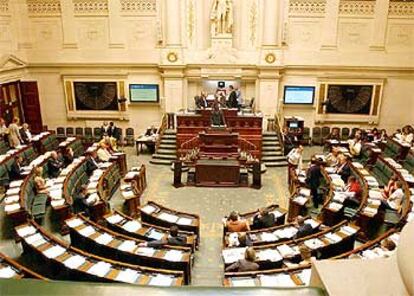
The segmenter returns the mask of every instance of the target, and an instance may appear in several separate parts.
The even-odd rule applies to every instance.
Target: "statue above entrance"
[[[233,30],[233,0],[214,0],[213,6],[211,12],[210,18],[211,22],[211,34],[212,38],[219,37],[225,37],[232,36]]]

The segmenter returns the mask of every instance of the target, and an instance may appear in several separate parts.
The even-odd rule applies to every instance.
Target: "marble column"
[[[121,6],[120,1],[108,1],[109,15],[108,14],[109,24],[109,48],[125,48],[124,40],[125,36],[124,34],[125,30],[125,25],[122,21],[121,10]]]
[[[273,118],[278,109],[279,87],[279,80],[280,76],[278,70],[272,69],[267,69],[263,68],[260,71],[256,84],[257,96],[258,100],[256,104],[256,109],[262,111],[264,119],[264,125],[267,118]]]
[[[165,5],[166,11],[165,15],[166,23],[166,47],[177,47],[181,46],[182,42],[181,37],[181,0],[165,0]]]
[[[63,41],[63,48],[77,48],[77,44],[78,40],[76,22],[74,14],[74,6],[72,1],[66,0],[68,1],[61,1],[61,17],[62,21]]]
[[[337,36],[338,24],[339,8],[340,0],[330,0],[326,2],[325,13],[323,24],[322,40],[321,49],[330,50],[336,49],[337,45]]]
[[[388,23],[388,19],[389,5],[390,0],[377,0],[375,5],[375,9],[374,22],[372,28],[370,47],[371,50],[385,50],[385,46],[386,32]]]
[[[276,47],[278,44],[278,26],[279,14],[278,12],[279,0],[263,0],[263,27],[262,46],[267,47]]]

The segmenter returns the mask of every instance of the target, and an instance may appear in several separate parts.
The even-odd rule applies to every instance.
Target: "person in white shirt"
[[[103,162],[106,162],[110,160],[111,156],[110,152],[106,149],[106,146],[103,142],[102,144],[101,142],[100,147],[97,151],[97,155],[99,160]]]
[[[382,198],[382,201],[385,206],[386,207],[397,211],[400,209],[404,196],[404,192],[402,188],[402,184],[400,180],[395,183],[396,189],[388,198]]]
[[[414,136],[412,132],[412,128],[410,126],[406,126],[402,129],[402,133],[400,135],[400,140],[403,142],[407,143],[411,145],[413,141]]]
[[[302,169],[303,155],[303,151],[304,149],[302,145],[300,145],[296,148],[294,148],[288,153],[287,158],[288,162],[291,166],[296,168],[300,170],[299,171]]]
[[[350,153],[353,157],[359,157],[361,152],[362,147],[362,143],[360,134],[357,133],[354,138],[354,139],[348,141],[349,145],[349,149]]]

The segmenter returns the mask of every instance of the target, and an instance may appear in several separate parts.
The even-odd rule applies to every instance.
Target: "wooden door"
[[[38,133],[42,131],[43,123],[42,124],[41,111],[39,97],[37,82],[35,81],[29,81],[25,82],[21,82],[20,84],[22,107],[23,107],[24,121],[29,124],[32,133]]]

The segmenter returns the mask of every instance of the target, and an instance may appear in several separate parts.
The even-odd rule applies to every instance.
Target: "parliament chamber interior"
[[[0,295],[368,295],[414,295],[414,0],[0,0]]]

